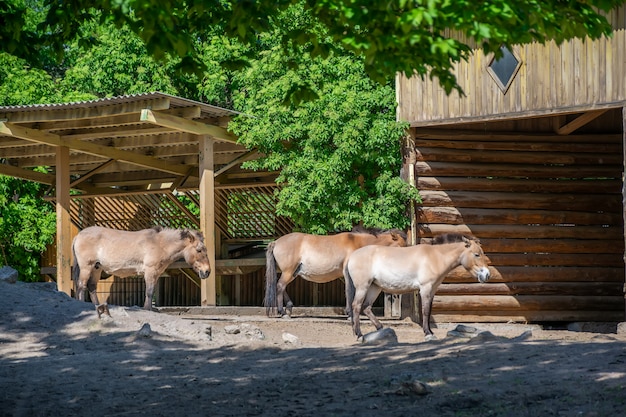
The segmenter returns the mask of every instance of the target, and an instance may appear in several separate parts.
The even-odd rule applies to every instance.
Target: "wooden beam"
[[[115,138],[123,138],[127,140],[128,137],[152,137],[158,135],[179,132],[172,132],[171,128],[156,126],[157,127],[140,128],[136,126],[131,127],[125,126],[118,126],[116,127],[94,128],[74,132],[69,134],[63,135],[63,138],[73,140],[81,140],[102,139],[109,140]]]
[[[11,138],[11,139],[4,137],[5,138],[0,138],[0,149],[5,148],[11,148],[27,146],[32,146],[31,142],[15,138]]]
[[[116,148],[104,146],[78,140],[66,139],[58,135],[53,134],[33,129],[26,128],[10,123],[4,122],[0,122],[0,134],[3,134],[35,142],[58,146],[65,146],[71,149],[82,152],[110,159],[114,159],[149,168],[180,175],[186,175],[188,167],[166,163],[156,158],[125,151]]]
[[[214,139],[209,136],[201,136],[200,141],[199,175],[200,181],[199,189],[200,199],[200,228],[204,235],[208,254],[212,269],[209,277],[201,282],[201,306],[215,306],[217,301],[216,258],[215,213],[213,150]]]
[[[70,200],[70,189],[69,148],[61,146],[57,148],[56,177],[56,236],[57,254],[56,258],[57,262],[57,290],[65,293],[71,295],[72,286],[71,271],[71,246],[72,242],[71,229]]]
[[[217,171],[215,171],[214,176],[216,177],[221,174],[225,172],[234,166],[238,164],[247,160],[257,153],[257,149],[255,148],[239,156],[222,167]]]
[[[494,132],[479,130],[456,130],[445,127],[439,127],[437,128],[423,128],[411,129],[417,141],[421,139],[449,140],[460,141],[475,141],[478,139],[485,142],[515,142],[524,143],[529,142],[533,143],[540,142],[581,143],[594,143],[598,134],[578,134],[565,137],[561,137],[551,133],[517,132]],[[602,134],[603,143],[616,143],[621,144],[622,137],[621,134]]]
[[[229,132],[224,128],[195,121],[148,109],[143,109],[141,113],[140,121],[147,122],[166,127],[198,135],[208,135],[218,139],[233,143],[237,143],[237,136]]]
[[[461,124],[465,124],[485,122],[506,121],[545,117],[566,114],[573,114],[604,109],[620,109],[623,105],[625,100],[617,100],[610,103],[577,105],[554,108],[555,109],[545,109],[513,112],[507,112],[496,114],[490,113],[486,115],[472,116],[462,116],[432,120],[408,120],[410,127],[415,128],[443,126],[451,126]]]
[[[48,185],[51,185],[55,183],[55,176],[34,171],[20,168],[5,164],[0,164],[0,174],[22,179],[36,182]]]
[[[586,112],[579,116],[575,119],[557,129],[556,133],[560,135],[568,135],[574,131],[589,123],[595,119],[608,111],[608,109],[603,109]]]
[[[87,173],[81,176],[70,184],[70,187],[73,187],[83,182],[92,176],[113,164],[116,160],[111,159],[106,162],[93,169]]]

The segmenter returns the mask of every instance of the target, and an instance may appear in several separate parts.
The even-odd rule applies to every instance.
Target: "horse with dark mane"
[[[171,229],[158,227],[136,231],[125,231],[95,226],[86,228],[77,234],[73,241],[72,248],[74,256],[72,275],[75,285],[76,297],[84,302],[85,290],[89,290],[90,297],[100,318],[104,312],[110,316],[107,304],[100,304],[95,290],[103,272],[121,277],[143,275],[146,286],[144,308],[151,309],[154,290],[160,276],[172,263],[182,258],[191,266],[201,279],[207,278],[211,270],[203,235],[198,230],[184,229]]]
[[[454,233],[435,237],[430,245],[424,244],[400,248],[394,247],[369,246],[354,251],[347,261],[344,273],[346,281],[346,299],[352,306],[353,330],[359,340],[362,336],[360,325],[360,315],[362,311],[379,331],[383,326],[371,311],[372,305],[382,290],[392,294],[402,294],[419,290],[422,307],[422,325],[426,340],[435,338],[430,327],[430,318],[434,296],[439,286],[447,274],[453,269],[461,265],[482,284],[490,278],[489,259],[482,250],[479,240],[473,237]]]
[[[398,229],[387,230],[374,228],[366,229],[357,226],[350,232],[344,232],[332,235],[315,235],[295,232],[285,235],[269,244],[266,254],[266,288],[264,304],[268,316],[277,310],[280,315],[285,315],[285,300],[287,314],[291,316],[293,304],[285,289],[288,284],[298,276],[310,281],[318,283],[326,283],[342,277],[345,264],[350,254],[357,249],[369,245],[400,246],[406,246],[407,238],[406,233]],[[283,272],[278,280],[277,268]],[[347,305],[347,312],[350,316],[350,305]]]

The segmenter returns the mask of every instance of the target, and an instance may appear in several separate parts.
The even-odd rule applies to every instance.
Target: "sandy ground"
[[[457,324],[437,323],[437,341],[425,342],[420,326],[407,321],[388,321],[384,324],[394,330],[398,342],[358,344],[346,319],[334,317],[295,317],[291,320],[253,316],[182,316],[111,306],[112,319],[99,320],[92,306],[55,291],[53,284],[0,283],[0,416],[353,416],[407,415],[444,416],[618,416],[626,414],[626,335],[615,333],[616,326],[596,327],[595,332],[547,330],[535,325],[509,324],[473,324],[476,333],[455,332]],[[367,320],[363,322],[364,333],[375,330]]]

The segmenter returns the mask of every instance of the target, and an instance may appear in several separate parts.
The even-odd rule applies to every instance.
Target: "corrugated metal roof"
[[[108,98],[65,103],[38,104],[11,106],[0,106],[0,112],[7,113],[28,111],[31,110],[48,110],[80,108],[86,108],[113,105],[162,98],[166,98],[170,100],[172,107],[182,107],[199,106],[202,112],[213,117],[222,117],[226,116],[231,117],[242,113],[236,111],[219,107],[196,101],[171,95],[166,93],[158,92],[145,93],[117,96]]]

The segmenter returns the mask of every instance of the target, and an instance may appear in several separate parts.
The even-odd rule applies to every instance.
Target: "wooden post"
[[[212,137],[208,136],[201,136],[199,142],[200,153],[199,166],[199,173],[200,183],[199,187],[200,201],[200,228],[204,235],[209,259],[211,266],[211,272],[209,277],[201,281],[201,306],[215,306],[217,298],[216,289],[216,247],[215,236],[214,173],[213,150],[214,141]]]
[[[235,283],[234,288],[235,286],[234,293],[234,297],[233,295],[234,301],[234,305],[237,306],[241,306],[241,301],[242,297],[241,290],[241,275],[237,273],[234,277]]]
[[[404,163],[407,171],[407,180],[412,187],[416,187],[415,166],[416,158],[414,129],[411,129],[407,135],[405,148]],[[401,318],[409,317],[412,321],[420,323],[420,304],[419,291],[402,295],[400,313]],[[417,219],[415,202],[411,199],[410,206],[410,239],[408,244],[412,246],[417,244]]]
[[[626,244],[626,184],[625,180],[626,172],[626,107],[622,107],[622,112],[623,124],[622,129],[623,141],[622,139],[623,147],[623,154],[624,168],[625,170],[622,174],[623,191],[622,189],[623,196],[623,208],[624,230],[624,239]],[[624,319],[626,322],[626,275],[625,278],[625,282],[623,288],[624,295],[625,299],[625,306]],[[624,254],[624,261],[626,266],[626,251]]]
[[[409,245],[416,245],[417,241],[417,221],[415,201],[411,199],[410,204],[410,240]],[[409,174],[409,184],[414,188],[416,187],[415,168],[415,164],[411,162],[408,166]]]
[[[64,146],[58,146],[56,152],[56,226],[57,262],[57,289],[71,296],[72,286],[71,271],[72,251],[71,246],[72,242],[71,231],[70,202],[70,184],[69,148]]]

